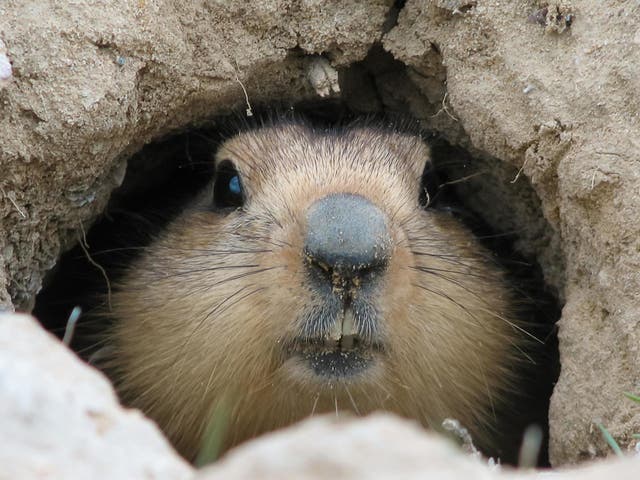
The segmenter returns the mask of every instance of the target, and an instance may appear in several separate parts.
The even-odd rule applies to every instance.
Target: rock
[[[491,473],[481,461],[462,454],[455,444],[427,433],[418,425],[388,414],[375,414],[364,419],[321,417],[311,419],[279,432],[266,435],[233,450],[215,465],[203,470],[195,479],[200,480],[235,479],[298,479],[302,480],[367,478],[372,480],[394,478],[410,479],[417,478],[458,478],[437,476],[453,472],[463,478],[492,479]]]
[[[150,479],[185,480],[192,477],[192,468],[174,452],[157,427],[138,411],[125,409],[120,406],[109,382],[103,375],[83,363],[59,341],[43,330],[35,320],[26,315],[0,314],[0,444],[0,480],[57,479]]]
[[[640,458],[601,462],[582,468],[560,472],[518,471],[489,464],[485,461],[464,454],[451,442],[423,430],[415,424],[387,414],[376,414],[363,419],[338,420],[329,417],[315,418],[276,433],[266,435],[233,450],[217,463],[199,472],[195,480],[239,480],[243,479],[280,480],[288,479],[309,480],[389,479],[418,480],[427,478],[437,480],[470,479],[517,480],[521,479],[588,480],[615,478],[619,480],[634,480],[640,467]]]

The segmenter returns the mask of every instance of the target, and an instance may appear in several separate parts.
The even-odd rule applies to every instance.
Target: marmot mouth
[[[313,373],[321,377],[334,378],[338,378],[351,377],[361,373],[369,368],[373,362],[373,356],[368,352],[365,354],[355,351],[330,351],[326,352],[306,353],[301,355]]]
[[[289,345],[288,352],[291,357],[298,357],[315,375],[325,378],[342,378],[355,376],[370,368],[374,363],[376,355],[384,351],[383,346],[378,343],[365,342],[357,335],[343,335],[338,340],[328,339],[298,339]]]
[[[295,362],[296,368],[324,380],[336,380],[349,378],[361,374],[375,364],[376,357],[384,351],[383,344],[379,341],[379,337],[374,335],[373,329],[369,329],[366,336],[362,334],[363,325],[369,325],[371,321],[362,310],[353,311],[351,298],[346,298],[339,311],[329,322],[324,323],[324,316],[312,317],[316,324],[324,327],[308,333],[304,329],[285,346],[285,355]]]

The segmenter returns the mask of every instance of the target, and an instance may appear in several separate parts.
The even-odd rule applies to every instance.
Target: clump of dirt
[[[292,0],[232,1],[226,2],[116,1],[100,6],[84,0],[62,5],[52,0],[37,3],[7,0],[0,9],[0,305],[29,310],[45,276],[62,252],[78,241],[104,208],[112,191],[121,183],[128,158],[150,141],[231,111],[250,109],[252,104],[312,100],[324,96],[338,98],[355,113],[389,112],[409,114],[430,130],[469,152],[475,161],[465,175],[475,175],[460,186],[496,231],[518,231],[520,252],[540,262],[546,281],[566,303],[558,327],[562,370],[553,398],[550,414],[551,460],[557,465],[607,452],[593,421],[601,421],[623,445],[631,445],[631,432],[640,430],[640,415],[621,393],[640,390],[640,235],[640,173],[637,168],[639,118],[640,38],[637,33],[640,11],[638,2],[622,2],[604,9],[599,1],[411,1],[348,1],[296,2]],[[327,78],[316,78],[319,64]]]

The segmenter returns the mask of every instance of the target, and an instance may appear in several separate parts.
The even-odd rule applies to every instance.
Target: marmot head
[[[283,123],[241,133],[222,144],[215,157],[216,176],[210,188],[192,204],[132,264],[112,297],[113,328],[108,332],[112,349],[106,365],[124,399],[154,417],[185,456],[194,457],[212,413],[223,404],[228,422],[224,443],[227,447],[265,431],[284,426],[313,413],[350,411],[358,415],[382,409],[415,419],[427,427],[438,427],[446,416],[458,419],[481,445],[489,446],[494,412],[514,387],[514,367],[521,359],[522,334],[503,275],[470,232],[449,214],[420,204],[429,149],[418,136],[370,126],[320,130],[296,123]]]

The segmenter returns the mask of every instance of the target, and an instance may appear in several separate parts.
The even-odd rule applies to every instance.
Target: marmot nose
[[[304,246],[304,251],[310,263],[333,275],[337,274],[343,278],[350,278],[364,271],[382,268],[386,265],[390,253],[391,241],[384,213],[375,205],[360,195],[344,193],[327,195],[313,203],[306,213],[307,229]]]

